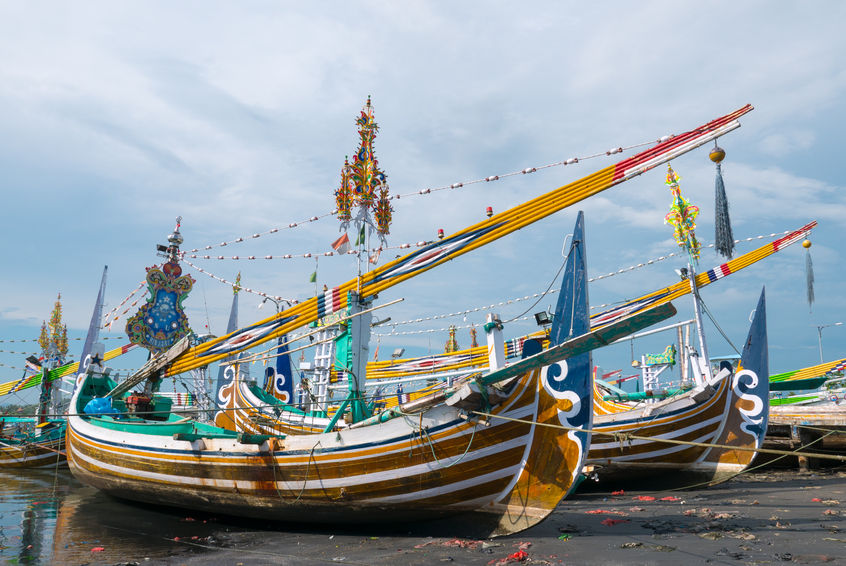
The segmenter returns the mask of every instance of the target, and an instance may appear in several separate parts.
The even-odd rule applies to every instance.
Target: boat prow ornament
[[[155,265],[147,269],[146,281],[148,286],[149,297],[146,304],[141,307],[135,315],[127,320],[126,331],[130,341],[149,350],[154,355],[168,350],[181,338],[189,334],[190,328],[187,317],[184,312],[182,304],[190,292],[195,281],[190,275],[182,275],[182,269],[179,263],[179,245],[184,241],[179,231],[182,218],[178,216],[175,230],[168,238],[169,246],[158,245],[158,251],[168,260],[160,266]]]

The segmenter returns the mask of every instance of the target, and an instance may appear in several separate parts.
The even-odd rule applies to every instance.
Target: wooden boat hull
[[[166,434],[148,434],[140,423],[138,433],[127,432],[133,425],[110,424],[90,418],[69,417],[68,460],[72,473],[82,481],[121,498],[244,516],[296,522],[329,523],[418,519],[478,510],[489,516],[490,534],[505,534],[531,526],[549,514],[575,483],[586,453],[587,434],[559,435],[557,431],[531,424],[538,419],[559,422],[559,413],[572,414],[572,403],[552,397],[542,385],[546,369],[525,373],[504,402],[492,410],[497,416],[518,419],[522,422],[491,417],[489,425],[461,419],[461,411],[443,404],[415,417],[394,419],[379,425],[329,433],[270,438],[259,444],[240,444],[236,438],[215,438],[211,435],[191,441],[174,439],[173,432],[189,434],[195,425],[190,421],[160,425]]]
[[[606,402],[594,387],[594,431],[614,434],[594,436],[588,457],[588,465],[596,468],[600,479],[617,485],[647,476],[665,487],[683,487],[695,482],[719,483],[743,471],[751,464],[764,439],[769,411],[768,360],[764,293],[762,291],[737,372],[731,373],[728,368],[720,372],[709,385],[691,390],[677,397],[635,408],[620,403]],[[693,444],[671,444],[660,440],[675,440]],[[637,435],[648,439],[627,439],[627,435]]]
[[[30,442],[18,445],[0,445],[0,469],[13,468],[32,468],[51,467],[62,464],[66,461],[64,453],[64,439],[58,439],[53,441],[41,442]]]
[[[0,469],[27,468],[37,468],[54,467],[65,463],[65,439],[64,428],[52,432],[43,438],[26,438],[22,439],[8,438],[0,438]]]
[[[601,482],[618,484],[625,480],[641,481],[647,477],[665,485],[668,480],[679,486],[691,481],[706,482],[719,482],[743,470],[755,453],[744,453],[726,448],[670,444],[656,439],[715,444],[724,437],[737,401],[732,391],[732,376],[727,376],[711,388],[690,391],[676,398],[638,409],[597,414],[594,419],[594,431],[616,435],[595,434],[588,457],[588,466],[594,466]],[[739,447],[756,446],[758,438],[746,434],[747,438],[737,437]],[[626,440],[626,434],[654,438],[649,440]],[[596,400],[597,410],[607,410],[609,404]]]

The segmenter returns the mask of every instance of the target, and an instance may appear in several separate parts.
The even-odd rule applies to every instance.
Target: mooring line
[[[805,456],[814,458],[834,460],[846,463],[846,456],[817,453],[811,453],[758,448],[753,448],[702,442],[687,441],[672,439],[666,439],[654,437],[637,435],[626,433],[601,431],[579,427],[572,427],[509,417],[478,411],[469,411],[480,416],[492,417],[527,424],[570,431],[575,430],[598,435],[610,436],[618,439],[633,440],[647,440],[662,443],[710,448],[723,448],[746,452],[753,452],[765,454]]]

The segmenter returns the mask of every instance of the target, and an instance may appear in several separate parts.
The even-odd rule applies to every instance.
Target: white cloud
[[[743,128],[721,141],[728,152],[724,172],[736,237],[776,232],[818,217],[822,225],[815,235],[836,257],[819,261],[819,284],[843,277],[836,246],[845,206],[836,152],[846,78],[840,59],[846,43],[839,28],[846,8],[835,2],[772,8],[766,3],[694,5],[662,2],[589,6],[573,2],[532,4],[517,10],[510,3],[380,2],[342,4],[88,3],[72,5],[4,4],[0,8],[0,119],[6,132],[0,141],[5,239],[0,287],[11,297],[25,276],[28,287],[16,305],[0,305],[9,316],[38,321],[61,286],[73,326],[84,328],[102,263],[113,266],[109,287],[115,304],[138,283],[177,214],[185,216],[186,247],[229,240],[330,211],[343,157],[356,147],[354,118],[369,93],[382,129],[375,148],[396,194],[504,173],[646,140],[694,126],[750,101],[758,110],[743,119]],[[571,227],[575,210],[559,214],[402,288],[411,298],[397,311],[453,310],[545,286],[560,261],[561,238]],[[663,220],[670,200],[658,170],[580,204],[588,216],[592,269],[608,271],[675,249]],[[397,202],[391,242],[414,242],[479,221],[488,204],[498,212],[613,162],[605,158]],[[282,295],[307,295],[310,260],[264,263],[206,262],[201,265],[230,280],[240,268],[255,286]],[[228,248],[227,255],[299,253],[324,249],[338,235],[335,221],[330,219]],[[702,149],[677,161],[686,195],[701,208],[699,236],[708,241],[713,229],[713,168]],[[611,280],[595,297],[633,296],[673,274],[669,264]],[[230,290],[205,277],[204,292],[217,327],[226,314]],[[320,262],[321,281],[347,280],[350,264],[327,259]],[[190,298],[192,312],[203,314],[199,293]],[[819,302],[834,305],[841,300],[826,292]],[[728,292],[716,300],[735,305]]]

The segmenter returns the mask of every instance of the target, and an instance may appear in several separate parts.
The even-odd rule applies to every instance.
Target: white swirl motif
[[[558,418],[562,425],[580,429],[578,430],[569,430],[566,434],[567,438],[578,447],[577,461],[581,461],[586,439],[579,436],[582,426],[571,423],[569,419],[578,415],[581,409],[581,399],[575,391],[569,390],[557,390],[552,383],[561,386],[568,373],[569,369],[565,359],[542,369],[540,378],[545,392],[558,401],[556,405]],[[581,473],[581,469],[577,467],[572,470],[572,479],[574,483],[577,476]],[[560,401],[570,401],[570,409],[562,410]],[[549,375],[549,370],[556,366],[560,371],[559,375]]]
[[[290,401],[288,392],[284,390],[285,385],[287,380],[285,374],[276,373],[273,380],[276,395],[279,399],[286,403]]]
[[[234,393],[234,387],[232,387],[232,381],[235,375],[234,365],[229,365],[224,368],[223,380],[224,378],[224,384],[219,389],[217,393],[217,397],[221,407],[229,407]],[[215,417],[224,413],[223,411],[220,411],[215,414]]]
[[[738,407],[742,418],[744,422],[740,428],[755,439],[757,444],[761,441],[763,434],[762,426],[764,418],[762,414],[764,407],[764,402],[760,396],[748,393],[743,393],[740,389],[741,379],[745,378],[749,379],[743,384],[749,389],[753,389],[757,387],[759,379],[756,373],[750,370],[744,369],[734,375],[732,383],[732,392],[743,401],[749,401],[753,403],[753,409],[746,409]]]

